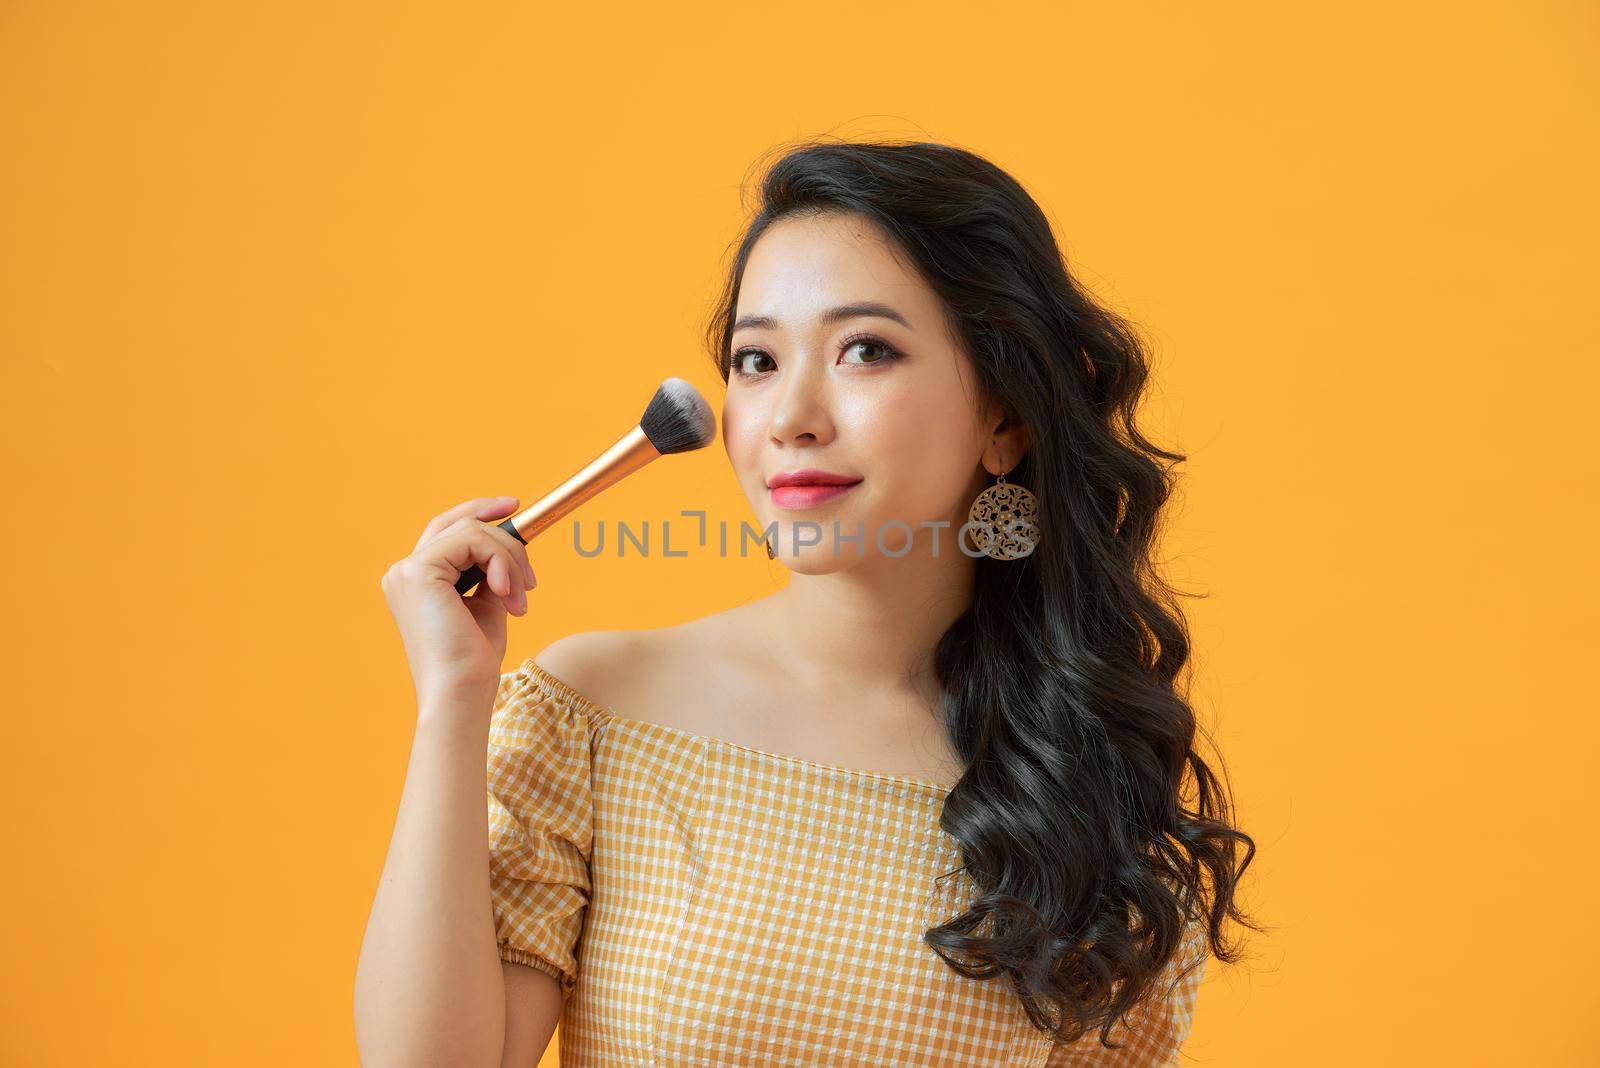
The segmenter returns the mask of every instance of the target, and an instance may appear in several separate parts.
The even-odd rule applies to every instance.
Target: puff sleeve
[[[1066,1068],[1070,1066],[1091,1066],[1095,1068],[1169,1068],[1181,1065],[1178,1052],[1190,1029],[1198,992],[1209,954],[1205,926],[1191,922],[1179,952],[1170,961],[1147,1000],[1134,1007],[1113,1025],[1109,1038],[1121,1048],[1107,1049],[1100,1042],[1098,1029],[1088,1032],[1074,1043],[1054,1045],[1043,1068]]]
[[[501,960],[530,966],[557,978],[564,1000],[577,984],[580,937],[592,886],[590,869],[593,835],[591,780],[593,719],[583,699],[552,679],[529,658],[516,670],[502,674],[493,707],[487,756],[487,785],[491,896],[497,945]]]

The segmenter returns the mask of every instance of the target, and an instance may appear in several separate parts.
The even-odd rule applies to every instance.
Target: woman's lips
[[[774,504],[781,508],[798,510],[813,507],[847,493],[861,483],[857,482],[846,485],[824,485],[814,484],[779,486],[770,489],[771,498]]]

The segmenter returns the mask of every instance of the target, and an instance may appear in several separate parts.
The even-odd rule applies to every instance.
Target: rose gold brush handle
[[[586,501],[662,455],[639,426],[635,427],[577,473],[525,509],[497,524],[525,544]],[[465,595],[485,579],[485,573],[476,564],[461,573],[455,586],[458,593]]]

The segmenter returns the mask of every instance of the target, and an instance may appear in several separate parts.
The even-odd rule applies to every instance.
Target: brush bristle
[[[664,380],[652,398],[639,422],[640,427],[660,454],[668,454],[695,450],[710,444],[716,434],[715,416],[701,394],[687,381],[675,377]]]

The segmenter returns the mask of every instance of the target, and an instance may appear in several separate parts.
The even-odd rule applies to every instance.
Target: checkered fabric
[[[923,931],[962,912],[976,890],[960,867],[958,843],[938,826],[945,788],[930,782],[812,762],[626,717],[594,703],[529,659],[501,677],[492,715],[487,763],[492,903],[500,957],[556,977],[564,999],[558,1051],[563,1068],[727,1066],[1149,1066],[1173,1064],[1189,1025],[1204,958],[1161,1001],[1112,1033],[1126,1049],[1101,1049],[1094,1034],[1064,1047],[1031,1025],[1004,981],[957,976],[922,940]]]

